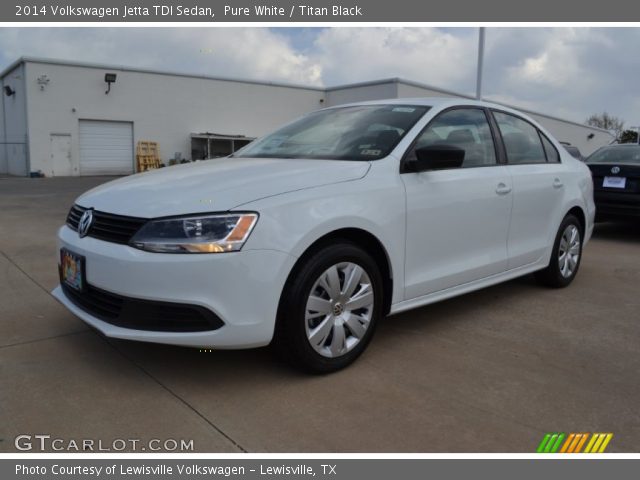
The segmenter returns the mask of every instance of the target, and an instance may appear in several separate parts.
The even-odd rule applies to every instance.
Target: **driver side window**
[[[416,157],[415,150],[422,147],[438,145],[452,146],[464,150],[464,159],[461,167],[465,168],[496,165],[497,163],[493,139],[488,121],[484,110],[476,108],[460,108],[446,111],[435,118],[429,125],[418,137],[416,142],[406,158],[413,161]]]

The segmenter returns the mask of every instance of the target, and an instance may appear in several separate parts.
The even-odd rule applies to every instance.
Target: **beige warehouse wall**
[[[19,65],[3,77],[1,87],[10,86],[16,93],[8,98],[1,90],[2,100],[2,108],[0,114],[4,114],[4,118],[0,127],[0,142],[4,142],[0,147],[0,173],[5,173],[22,176],[27,174],[28,167],[27,162],[27,124],[24,82],[24,65]]]
[[[0,77],[0,174],[7,174],[8,172],[7,154],[5,141],[5,108],[4,104],[5,100],[4,89],[4,80]]]
[[[32,170],[40,170],[48,176],[52,171],[49,148],[51,133],[71,134],[73,174],[79,173],[78,129],[80,119],[126,121],[134,123],[134,144],[141,139],[159,142],[161,156],[165,161],[179,151],[185,159],[191,158],[190,133],[206,131],[225,134],[242,134],[248,136],[259,136],[307,112],[320,108],[325,93],[316,89],[296,88],[152,73],[134,72],[115,69],[27,62],[28,108]],[[107,96],[104,78],[106,72],[117,73],[117,79]],[[37,77],[46,74],[50,82],[42,91],[37,83]]]
[[[224,134],[241,134],[249,136],[260,136],[301,115],[319,108],[353,102],[388,98],[438,96],[465,96],[400,79],[395,79],[331,88],[325,90],[165,74],[154,72],[137,72],[112,68],[51,63],[28,59],[25,66],[21,65],[5,76],[4,82],[14,82],[17,95],[8,99],[10,104],[5,106],[6,126],[12,138],[26,138],[28,121],[29,142],[28,147],[32,171],[40,170],[46,175],[52,175],[50,134],[71,134],[73,174],[79,173],[79,121],[84,119],[134,122],[134,144],[141,139],[159,142],[162,159],[166,161],[179,151],[185,159],[191,158],[190,133],[207,131]],[[606,132],[543,115],[528,112],[559,140],[573,143],[587,155],[614,138]],[[27,147],[10,146],[5,153],[0,146],[0,173],[27,174]],[[117,79],[109,94],[105,96],[106,84],[103,78],[106,72],[117,73]],[[36,80],[45,74],[50,82],[42,90]],[[27,91],[20,92],[24,75]],[[29,105],[24,104],[25,93]]]
[[[398,98],[428,97],[461,97],[461,95],[437,89],[431,89],[426,87],[418,86],[401,82],[398,85]]]
[[[564,121],[559,120],[543,115],[531,112],[526,112],[533,118],[546,128],[557,140],[570,143],[579,148],[582,154],[586,157],[602,146],[610,144],[615,138],[612,134],[601,130],[581,125],[577,125]],[[593,134],[592,138],[588,137]]]
[[[342,87],[328,89],[326,93],[326,106],[329,107],[349,103],[364,101],[377,100],[391,98],[397,98],[397,84],[393,82],[384,83],[366,84]]]

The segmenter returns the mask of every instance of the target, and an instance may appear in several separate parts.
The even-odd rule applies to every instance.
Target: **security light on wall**
[[[50,81],[49,77],[45,74],[41,75],[37,78],[37,83],[40,87],[40,91],[44,91],[46,86],[50,83]]]
[[[114,73],[106,73],[104,79],[106,83],[107,81],[108,86],[108,90],[104,93],[107,94],[110,92],[111,84],[116,82],[116,76],[118,76]]]
[[[5,85],[7,86],[4,86],[4,92],[6,96],[11,96],[15,94],[16,93],[9,85]]]

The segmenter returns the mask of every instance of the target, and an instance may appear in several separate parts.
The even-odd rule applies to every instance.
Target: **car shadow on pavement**
[[[634,223],[630,222],[605,222],[596,224],[593,235],[595,238],[607,240],[615,240],[636,243],[640,242],[640,219]]]
[[[106,338],[96,331],[102,337],[118,352],[151,375],[179,374],[185,382],[190,375],[195,383],[202,380],[201,374],[207,372],[217,385],[251,381],[264,375],[295,379],[309,375],[291,366],[277,354],[271,346],[241,350],[203,349]],[[524,293],[533,295],[549,290],[539,286],[531,274],[511,281],[395,315],[383,318],[369,348],[374,351],[377,347],[386,348],[400,342],[407,332],[426,337],[454,331],[464,325],[478,323],[478,314],[483,315],[503,302],[509,303],[510,299],[516,299]]]

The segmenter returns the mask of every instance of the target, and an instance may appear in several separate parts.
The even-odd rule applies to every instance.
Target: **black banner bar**
[[[171,3],[154,0],[100,0],[64,0],[59,2],[43,0],[18,0],[0,3],[0,22],[195,22],[218,23],[253,22],[493,22],[625,22],[640,21],[640,9],[623,0],[610,0],[606,2],[585,1],[580,3],[545,0],[530,2],[507,0],[490,0],[461,2],[400,0],[389,1],[375,0],[337,0],[333,1],[305,0],[180,0]]]
[[[414,480],[455,478],[460,479],[483,478],[533,480],[557,478],[579,478],[583,480],[600,480],[604,478],[635,478],[640,467],[640,459],[548,459],[535,459],[383,459],[379,460],[361,459],[254,459],[220,460],[180,458],[172,459],[151,458],[130,460],[114,459],[34,459],[0,459],[0,478],[6,480],[29,479],[83,479],[112,480],[126,478],[172,479],[195,478],[238,478],[250,480],[267,479],[283,479],[348,480],[363,478],[370,480],[409,479]]]

